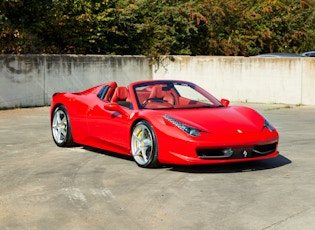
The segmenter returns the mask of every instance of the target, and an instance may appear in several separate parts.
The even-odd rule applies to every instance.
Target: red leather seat
[[[116,88],[112,98],[111,97],[111,102],[128,101],[130,101],[129,94],[129,92],[127,88],[122,86],[120,86]]]
[[[163,100],[173,105],[175,101],[173,96],[172,95],[169,91],[163,91],[162,89],[162,85],[155,85],[157,86],[153,86],[152,91],[149,97],[150,98],[155,98]]]

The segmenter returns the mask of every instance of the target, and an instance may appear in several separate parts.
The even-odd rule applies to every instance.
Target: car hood
[[[172,110],[164,111],[164,115],[167,115],[185,124],[193,127],[210,133],[219,134],[242,133],[251,133],[260,132],[263,128],[264,123],[264,119],[259,113],[254,110],[247,107],[239,106],[230,106],[232,107],[212,108],[207,109],[203,108],[198,109],[176,110]]]

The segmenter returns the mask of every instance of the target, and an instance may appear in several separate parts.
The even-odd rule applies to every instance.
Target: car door
[[[127,154],[129,153],[130,143],[130,121],[129,116],[123,115],[116,111],[111,111],[104,108],[105,104],[110,102],[105,102],[102,100],[96,100],[96,103],[88,109],[87,116],[87,123],[89,132],[89,136],[98,147],[104,148],[111,151],[116,151]]]

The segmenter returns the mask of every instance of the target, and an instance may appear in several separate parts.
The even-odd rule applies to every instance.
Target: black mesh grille
[[[247,158],[263,156],[275,152],[277,147],[277,143],[273,143],[271,144],[270,144],[254,146],[239,148],[209,148],[197,149],[196,152],[199,158],[204,159],[230,159]]]
[[[223,151],[225,149],[197,149],[196,151],[199,158],[226,158],[229,157],[225,155]]]

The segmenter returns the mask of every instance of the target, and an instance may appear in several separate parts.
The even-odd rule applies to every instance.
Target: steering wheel
[[[167,101],[162,99],[156,98],[148,98],[141,104],[144,106],[150,101],[161,103],[167,102]]]

